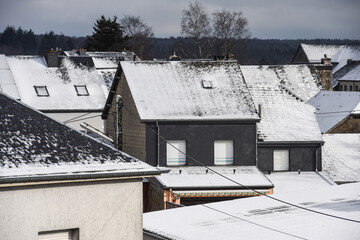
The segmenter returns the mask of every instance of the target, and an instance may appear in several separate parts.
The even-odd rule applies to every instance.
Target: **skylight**
[[[89,93],[87,89],[86,85],[74,85],[76,92],[78,96],[89,96]]]
[[[208,89],[212,89],[213,88],[212,83],[212,81],[203,80],[201,81],[202,83],[203,88]]]
[[[46,86],[34,86],[35,91],[38,97],[48,97],[49,95],[49,93]]]

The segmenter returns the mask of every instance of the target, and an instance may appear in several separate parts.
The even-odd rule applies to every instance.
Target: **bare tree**
[[[203,58],[205,56],[209,46],[209,39],[211,32],[210,20],[203,4],[197,1],[189,3],[189,8],[184,10],[183,9],[183,13],[181,23],[182,35],[189,38],[193,41],[197,48],[197,57]]]
[[[214,38],[218,41],[221,48],[222,54],[225,56],[230,54],[236,46],[237,42],[238,44],[241,39],[246,39],[250,37],[249,28],[247,18],[243,17],[242,12],[232,12],[224,10],[220,11],[215,11],[213,14],[213,20]]]
[[[120,23],[123,28],[124,33],[129,37],[128,44],[131,50],[135,52],[141,59],[144,57],[144,53],[146,46],[147,48],[150,44],[150,38],[154,36],[154,34],[151,27],[144,23],[140,16],[134,17],[136,16],[129,16],[125,15],[120,21]]]

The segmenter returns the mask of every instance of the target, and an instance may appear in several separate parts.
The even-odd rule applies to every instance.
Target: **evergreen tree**
[[[102,17],[96,21],[93,28],[94,32],[93,32],[92,36],[88,36],[88,42],[87,49],[93,51],[121,51],[125,44],[127,37],[123,38],[123,29],[119,23],[117,23],[117,18],[115,15],[112,19],[108,18],[107,20],[104,16],[100,16]]]

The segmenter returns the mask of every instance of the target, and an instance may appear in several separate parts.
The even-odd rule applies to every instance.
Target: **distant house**
[[[315,114],[315,108],[305,102],[322,89],[321,82],[317,75],[313,66],[309,65],[282,65],[280,66],[241,66],[241,70],[253,100],[258,109],[259,114],[261,119],[257,127],[258,134],[257,147],[257,165],[260,170],[265,171],[321,171],[321,146],[323,142]]]
[[[68,240],[91,239],[142,239],[142,182],[143,177],[159,175],[163,170],[153,167],[85,135],[5,95],[0,93],[0,228],[0,239],[64,239]]]
[[[309,44],[301,43],[298,48],[291,62],[291,63],[298,64],[321,64],[321,59],[324,58],[325,53],[328,57],[332,59],[332,62],[335,66],[338,62],[339,56],[338,52],[342,50],[346,47],[346,45],[342,45],[320,44]]]
[[[317,188],[271,195],[285,202],[279,202],[263,196],[254,198],[238,199],[234,200],[153,212],[144,214],[144,240],[165,239],[182,240],[205,239],[209,240],[226,239],[271,239],[275,240],[284,239],[356,239],[360,234],[358,223],[360,219],[358,204],[360,200],[360,183],[355,183],[336,186],[324,186]],[[310,210],[308,211],[286,204],[286,202],[297,205]],[[337,216],[358,221],[354,222],[340,219],[330,216]],[[329,214],[326,216],[310,211],[316,211]]]
[[[324,134],[323,137],[325,143],[323,147],[323,171],[334,181],[339,184],[347,183],[352,182],[360,182],[360,134],[348,134]]]
[[[331,91],[321,91],[316,95],[309,100],[308,103],[313,106],[317,109],[316,114],[317,120],[319,124],[322,133],[360,133],[360,93],[356,92],[343,92],[339,91],[335,92]]]
[[[121,62],[104,109],[103,117],[107,122],[107,134],[112,137],[121,149],[148,163],[153,166],[165,166],[172,169],[170,174],[163,178],[157,178],[151,182],[150,186],[153,190],[151,199],[156,200],[157,208],[163,208],[166,201],[180,203],[210,201],[224,197],[231,198],[254,194],[245,187],[230,181],[225,182],[201,165],[214,167],[224,174],[230,174],[231,178],[240,179],[250,176],[244,183],[248,187],[264,190],[268,194],[273,186],[261,172],[256,169],[256,124],[260,120],[245,83],[242,77],[239,65],[234,61],[219,62],[213,61],[170,61],[168,62]],[[119,119],[116,118],[116,108],[119,108]],[[197,196],[189,201],[185,198]]]
[[[360,90],[360,61],[353,61],[349,60],[349,63],[345,66],[338,70],[333,76],[333,86],[339,91],[354,91],[359,92]]]

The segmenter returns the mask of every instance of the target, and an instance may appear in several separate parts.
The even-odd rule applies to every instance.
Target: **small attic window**
[[[212,89],[213,88],[212,81],[202,80],[201,83],[202,83],[202,87],[206,89]]]
[[[89,96],[89,93],[87,89],[86,85],[74,85],[76,92],[78,96]]]
[[[49,95],[49,93],[46,86],[34,86],[34,88],[38,97],[48,97]]]

